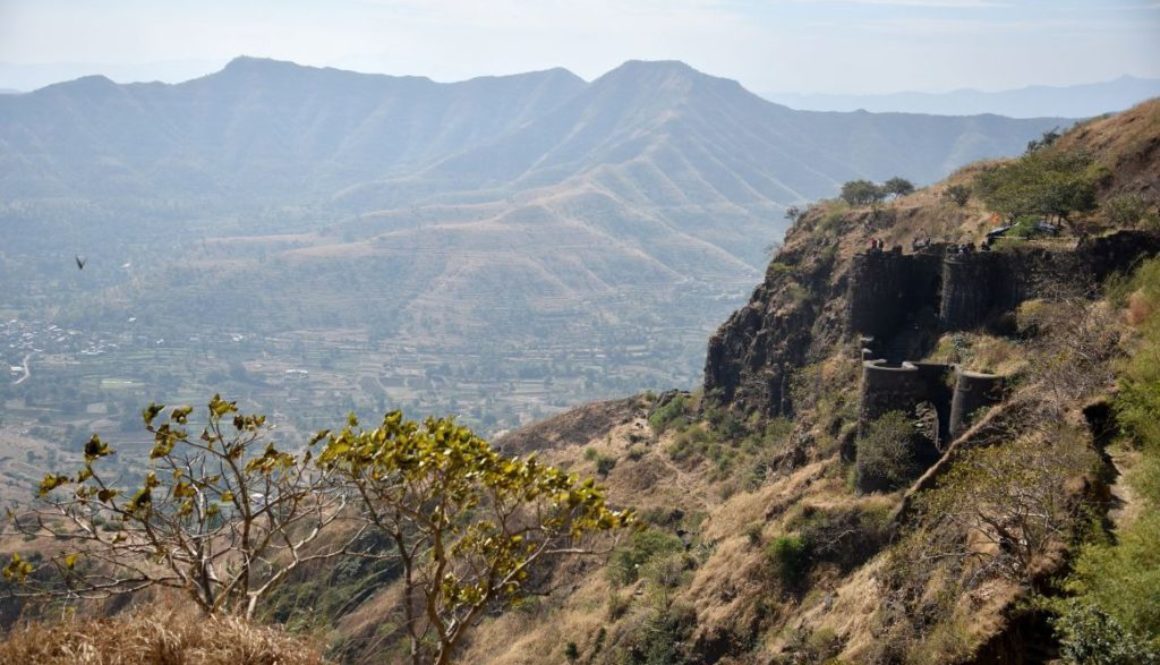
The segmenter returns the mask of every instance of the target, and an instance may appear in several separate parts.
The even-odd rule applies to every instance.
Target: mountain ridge
[[[2,100],[0,111],[10,129],[0,132],[5,152],[93,152],[147,180],[156,166],[195,167],[191,162],[238,169],[220,182],[254,187],[252,168],[270,169],[292,183],[280,188],[284,194],[299,193],[304,182],[323,183],[333,192],[384,177],[413,177],[416,169],[435,169],[434,174],[455,177],[478,151],[507,139],[502,160],[486,157],[492,181],[523,174],[509,172],[513,166],[562,166],[569,156],[588,156],[590,162],[624,157],[621,152],[597,153],[585,140],[614,124],[620,131],[659,132],[693,102],[734,110],[714,120],[752,125],[789,122],[795,111],[762,101],[735,81],[709,76],[677,61],[629,61],[588,84],[563,68],[440,84],[423,77],[396,77],[303,66],[276,60],[238,57],[214,74],[177,84],[116,84],[104,77],[86,77]],[[817,116],[776,130],[783,140],[768,147],[785,150],[789,133],[798,136],[796,151],[830,160],[829,170],[839,170],[847,155],[824,156],[833,150],[808,145],[814,125],[840,125],[839,134],[900,131],[891,123],[910,122],[915,118]],[[58,136],[47,128],[71,97],[95,105],[95,95],[102,103],[86,110],[94,119],[74,113],[67,119],[90,130],[72,129],[72,135]],[[804,192],[791,186],[778,197],[814,198],[850,173],[813,182]],[[61,164],[42,164],[47,172],[40,184],[60,193],[62,184],[79,179],[75,175],[51,179],[51,171]],[[634,148],[620,136],[607,136],[606,143],[622,151]],[[559,113],[572,113],[573,127],[560,127]],[[535,154],[537,140],[547,140],[552,152]],[[921,120],[947,124],[938,131],[963,131],[953,122]],[[1010,143],[985,146],[992,153],[1010,150]],[[969,125],[999,121],[978,119],[957,122],[969,131]],[[898,174],[911,177],[927,169],[925,164]],[[530,184],[550,182],[553,177],[539,173]],[[132,116],[132,128],[118,127],[119,120]],[[1053,119],[1033,122],[1036,128],[1065,120]],[[978,154],[953,156],[951,166]],[[259,155],[247,165],[247,155]]]

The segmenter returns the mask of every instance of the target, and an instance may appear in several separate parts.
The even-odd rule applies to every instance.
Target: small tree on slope
[[[216,396],[208,403],[206,426],[194,437],[187,426],[192,407],[176,407],[158,424],[164,406],[152,404],[143,413],[145,427],[154,437],[148,470],[140,486],[123,487],[107,477],[101,463],[115,452],[95,434],[85,447],[83,468],[74,475],[48,473],[40,484],[37,502],[27,510],[10,511],[10,524],[26,537],[52,539],[52,553],[38,558],[38,565],[16,553],[3,571],[5,578],[22,583],[14,587],[18,595],[102,598],[158,586],[183,590],[205,614],[236,614],[251,618],[260,602],[300,564],[345,555],[361,533],[355,528],[340,539],[319,539],[342,516],[346,498],[310,462],[310,454],[298,457],[262,440],[268,432],[264,416],[239,414],[236,404]],[[42,570],[59,572],[58,576],[40,574]]]
[[[503,457],[469,430],[448,419],[429,419],[422,424],[407,420],[397,411],[387,414],[379,427],[362,431],[354,419],[338,434],[329,434],[318,461],[329,471],[341,475],[356,493],[365,522],[390,537],[402,565],[403,607],[412,663],[447,663],[467,632],[486,610],[510,606],[533,590],[536,571],[554,557],[592,552],[585,540],[594,534],[619,530],[634,521],[629,513],[609,509],[600,488],[535,460]]]

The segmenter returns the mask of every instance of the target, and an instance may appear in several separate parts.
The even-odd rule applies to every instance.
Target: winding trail
[[[31,358],[36,352],[34,351],[27,354],[22,360],[23,376],[13,382],[13,385],[19,385],[28,379],[31,374],[29,366],[29,362]]]

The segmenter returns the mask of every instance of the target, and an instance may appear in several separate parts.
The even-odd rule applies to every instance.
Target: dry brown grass
[[[139,610],[135,615],[96,619],[75,619],[59,623],[32,623],[13,629],[0,644],[0,663],[28,665],[324,665],[328,663],[317,646],[276,628],[256,625],[234,618],[215,619],[185,618],[153,607],[153,612]]]
[[[1112,169],[1121,188],[1155,192],[1156,179],[1160,174],[1156,168],[1156,161],[1148,158],[1155,148],[1157,136],[1160,132],[1160,99],[1153,99],[1144,102],[1122,113],[1082,123],[1075,130],[1064,135],[1056,144],[1056,150],[1083,150],[1095,155],[1098,161]]]
[[[967,370],[1011,376],[1027,370],[1027,352],[1011,339],[980,333],[956,333],[943,335],[936,347],[925,359],[934,362],[957,363]],[[956,337],[960,342],[962,347],[956,348],[955,343]]]

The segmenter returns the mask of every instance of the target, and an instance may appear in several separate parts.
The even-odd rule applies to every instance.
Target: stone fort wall
[[[1002,376],[966,371],[957,365],[920,362],[905,362],[893,364],[881,359],[864,360],[860,390],[859,437],[863,434],[870,423],[892,411],[912,413],[922,404],[926,403],[932,406],[938,415],[938,444],[945,443],[965,429],[971,415],[977,409],[997,403],[1002,397],[1004,380]]]
[[[936,245],[910,255],[897,251],[864,253],[854,257],[847,295],[847,322],[850,330],[884,339],[898,331],[914,314],[928,308],[937,311],[940,328],[950,331],[976,329],[997,314],[1010,311],[1027,299],[1052,296],[1064,290],[1085,290],[1113,272],[1127,270],[1143,258],[1160,253],[1160,234],[1136,231],[1121,231],[1112,235],[1082,241],[1072,249],[1052,249],[1035,246],[994,251],[955,252],[947,245]]]
[[[878,337],[885,337],[892,333],[907,316],[910,311],[925,304],[936,303],[941,285],[943,254],[941,249],[915,254],[903,254],[899,252],[873,252],[856,255],[853,261],[847,301],[849,325],[852,330]]]

